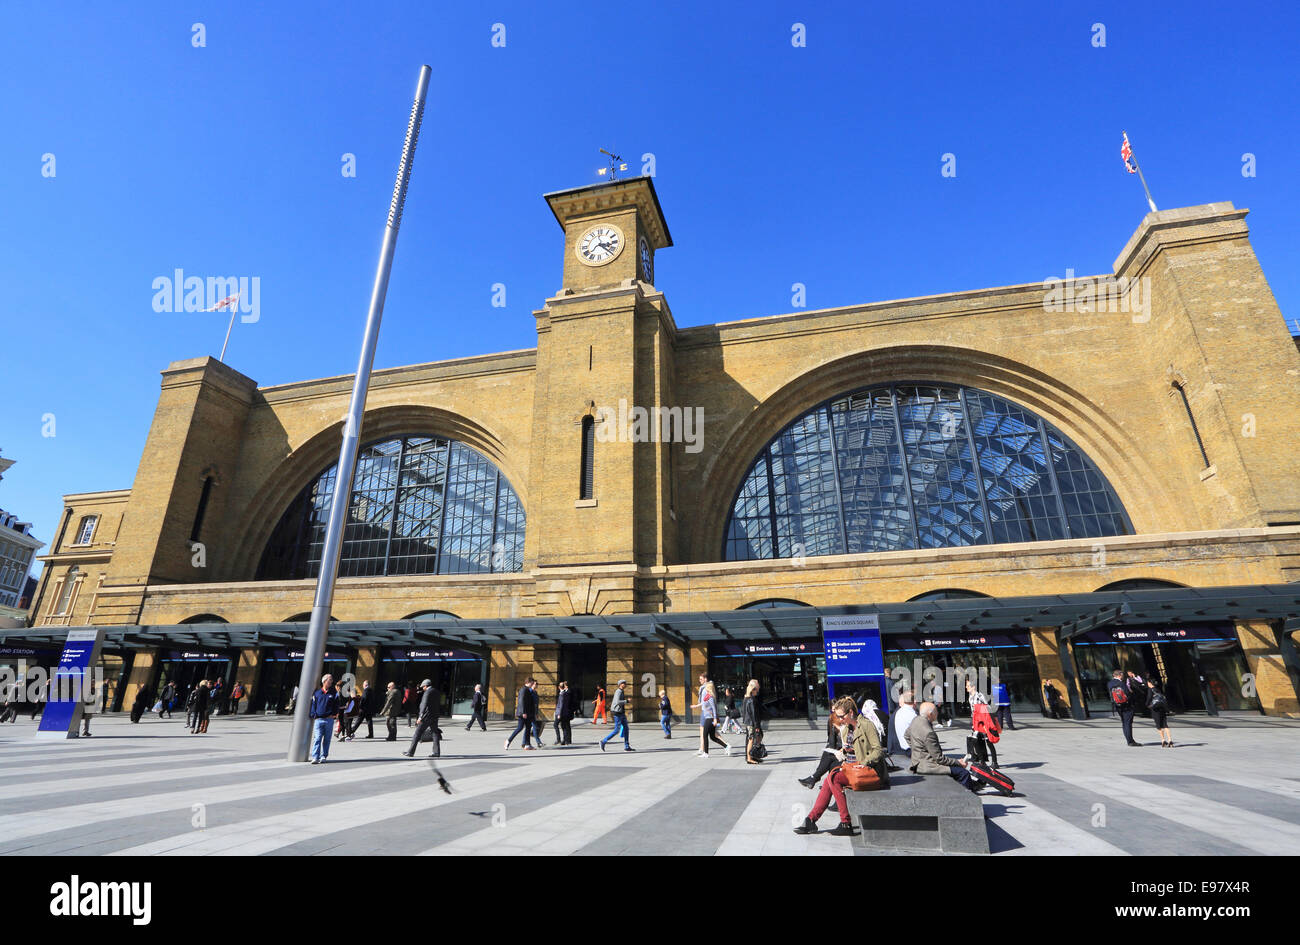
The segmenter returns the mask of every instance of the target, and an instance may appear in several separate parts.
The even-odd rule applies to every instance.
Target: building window
[[[80,574],[75,566],[66,573],[56,603],[54,615],[65,615],[69,613]]]
[[[595,422],[594,417],[588,415],[582,418],[581,433],[580,490],[579,499],[584,500],[594,499],[594,466]]]
[[[1112,487],[1088,457],[1060,431],[1016,404],[979,390],[946,385],[893,384],[861,389],[825,402],[794,421],[773,439],[752,464],[732,503],[723,549],[726,560],[751,560],[1121,535],[1133,533],[1129,518]]]
[[[82,517],[79,524],[74,545],[86,545],[90,544],[98,521],[98,516],[91,515]]]
[[[494,464],[463,443],[435,437],[406,436],[367,444],[359,453],[344,533],[339,573],[341,577],[447,573],[520,572],[526,516],[516,493]],[[277,524],[259,565],[258,579],[311,579],[318,575],[337,469],[332,465],[303,490]]]
[[[1176,381],[1173,385],[1179,394],[1192,432],[1203,460],[1203,468],[1208,468],[1211,464],[1196,422],[1184,386]]]

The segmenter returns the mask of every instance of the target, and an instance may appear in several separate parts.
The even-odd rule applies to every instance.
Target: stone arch
[[[1105,591],[1116,591],[1183,588],[1189,586],[1184,584],[1164,579],[1144,577],[1138,578],[1129,578],[1113,581],[1094,590],[1098,592]]]
[[[236,550],[230,580],[253,580],[263,552],[277,523],[290,504],[309,483],[337,461],[343,424],[341,419],[318,431],[293,450],[259,488],[243,514],[233,545]],[[527,516],[528,505],[524,473],[507,454],[499,437],[475,421],[437,408],[419,405],[395,405],[367,411],[363,419],[361,444],[403,435],[436,436],[458,441],[476,450],[497,466],[515,492]]]
[[[720,560],[725,525],[737,490],[754,460],[773,437],[793,421],[822,402],[855,389],[894,382],[912,382],[959,385],[997,395],[1038,415],[1069,437],[1088,456],[1111,485],[1126,509],[1137,534],[1198,528],[1189,511],[1161,486],[1161,479],[1143,455],[1142,446],[1117,420],[1086,394],[1037,369],[1003,357],[971,349],[937,345],[897,345],[847,355],[791,379],[757,404],[749,415],[729,430],[721,431],[722,442],[703,469],[701,495],[712,498],[697,517],[690,538],[691,560],[702,563]]]
[[[922,602],[948,600],[989,599],[990,595],[981,592],[960,588],[942,588],[922,593],[909,598],[907,602]]]

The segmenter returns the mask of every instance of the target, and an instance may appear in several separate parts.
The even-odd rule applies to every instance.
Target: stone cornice
[[[536,365],[536,348],[519,350],[382,369],[372,372],[370,390],[398,387],[437,381],[463,379],[490,375],[534,370]],[[354,375],[350,374],[261,388],[259,392],[267,404],[277,404],[296,400],[347,394],[351,391]]]
[[[1137,277],[1149,263],[1151,259],[1161,248],[1248,237],[1248,227],[1243,220],[1250,211],[1246,209],[1236,209],[1230,201],[1148,213],[1114,261],[1114,273]]]
[[[570,220],[628,207],[634,207],[654,249],[658,250],[673,245],[651,176],[643,176],[546,194],[545,197],[561,227],[565,228]]]

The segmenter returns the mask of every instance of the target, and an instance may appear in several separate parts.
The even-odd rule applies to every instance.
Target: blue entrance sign
[[[882,648],[877,615],[829,616],[821,618],[827,678],[847,678],[860,679],[885,676]]]
[[[97,627],[69,631],[59,663],[52,675],[48,698],[36,735],[45,738],[77,738],[77,730],[82,720],[87,698],[98,698],[98,691],[94,686],[92,669],[98,661],[104,631]]]

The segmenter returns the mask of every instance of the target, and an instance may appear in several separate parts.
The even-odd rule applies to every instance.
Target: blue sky
[[[0,451],[17,462],[0,485],[0,507],[17,512],[50,542],[65,493],[130,487],[156,403],[160,371],[172,361],[219,352],[226,314],[154,313],[152,281],[181,267],[187,274],[260,277],[260,321],[236,325],[227,363],[264,385],[352,372],[418,66],[433,66],[431,89],[375,363],[383,367],[535,346],[534,310],[561,285],[562,242],[542,193],[597,182],[598,147],[615,148],[638,169],[642,154],[654,154],[657,186],[676,246],[658,254],[656,279],[682,326],[791,311],[791,283],[804,282],[810,309],[1107,271],[1146,210],[1138,180],[1124,172],[1117,149],[1126,128],[1161,208],[1228,200],[1251,210],[1252,241],[1285,317],[1300,318],[1300,205],[1295,57],[1300,10],[1293,4],[1003,3],[925,7],[853,3],[237,4],[232,3],[10,4],[0,15],[0,266],[6,408],[0,414]],[[956,155],[956,178],[940,176],[942,154]],[[506,308],[491,307],[493,283],[506,285]],[[342,176],[343,153],[356,155],[357,177]],[[806,47],[791,45],[793,23],[806,25]],[[1244,153],[1256,155],[1257,177],[1242,176]],[[1093,23],[1105,24],[1105,48],[1093,47]],[[192,46],[193,23],[204,24],[206,47]],[[55,155],[55,177],[41,176],[43,154]],[[491,45],[495,23],[505,25],[505,47]],[[42,437],[43,415],[53,413],[56,435]]]

